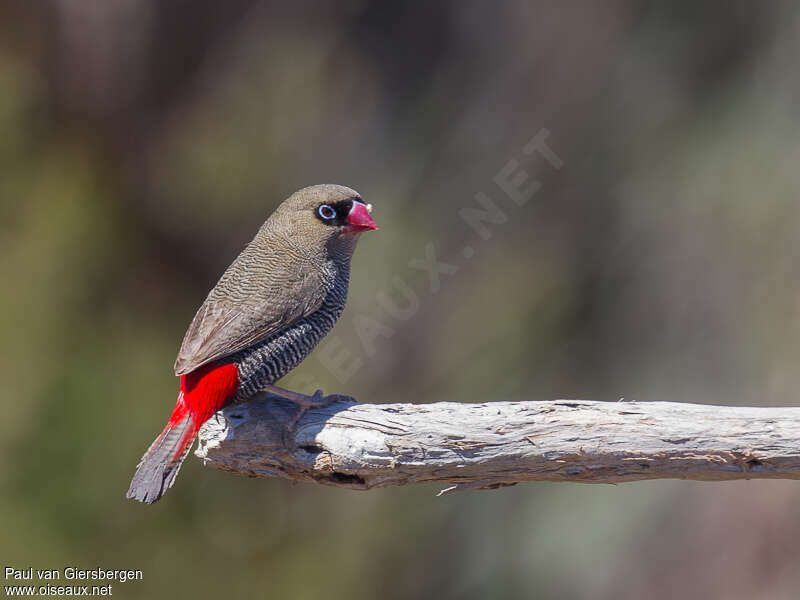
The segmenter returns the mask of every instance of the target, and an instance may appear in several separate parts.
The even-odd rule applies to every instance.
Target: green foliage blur
[[[304,392],[346,393],[370,402],[530,400],[560,398],[663,400],[725,404],[790,405],[800,384],[800,241],[799,4],[791,2],[322,2],[66,1],[0,3],[0,333],[4,350],[0,368],[0,567],[142,569],[144,579],[114,586],[118,598],[592,598],[796,598],[800,587],[800,488],[793,482],[688,483],[664,482],[604,486],[536,484],[436,498],[437,485],[357,492],[229,476],[188,459],[174,489],[157,505],[145,506],[123,499],[138,459],[168,418],[178,390],[171,368],[184,331],[207,291],[276,205],[297,188],[318,183],[351,185],[373,204],[380,231],[363,237],[355,257],[349,307],[327,344],[282,383]],[[541,188],[521,207],[495,181],[512,159]],[[481,191],[507,215],[482,235],[462,218]],[[413,263],[431,243],[438,259],[458,268],[434,285]],[[543,128],[562,168],[521,150]]]

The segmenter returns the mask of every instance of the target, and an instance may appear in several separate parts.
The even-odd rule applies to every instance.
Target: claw
[[[306,395],[270,385],[265,387],[265,391],[267,391],[290,401],[298,406],[298,412],[292,417],[287,426],[288,432],[293,432],[297,424],[308,410],[324,408],[336,402],[342,401],[351,402],[355,402],[354,398],[345,395],[335,394],[325,396],[322,390],[318,389],[311,397]]]

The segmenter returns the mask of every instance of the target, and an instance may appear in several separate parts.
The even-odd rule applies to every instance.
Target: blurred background
[[[354,261],[349,307],[327,343],[282,383],[297,390],[347,393],[369,402],[527,400],[563,398],[660,400],[743,405],[794,405],[800,381],[800,202],[800,77],[800,5],[793,2],[437,2],[429,3],[175,0],[0,1],[0,334],[3,346],[0,436],[0,562],[15,566],[143,569],[144,581],[114,585],[119,598],[623,598],[796,598],[800,587],[800,486],[791,482],[694,483],[667,481],[607,486],[536,484],[436,498],[436,485],[359,492],[236,477],[187,461],[176,486],[162,502],[148,507],[123,499],[134,467],[172,410],[178,387],[171,368],[185,329],[209,288],[279,202],[301,186],[326,182],[349,185],[374,204],[380,231],[363,237]],[[512,159],[540,189],[523,207],[514,203],[494,181]],[[508,217],[483,237],[461,217],[481,191]],[[438,258],[459,268],[433,291],[425,271],[409,266],[431,243]],[[542,129],[562,166],[521,150]],[[329,358],[346,356],[353,369],[332,368]]]

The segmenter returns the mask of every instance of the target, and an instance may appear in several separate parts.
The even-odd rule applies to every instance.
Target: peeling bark
[[[304,415],[291,433],[286,429],[297,409],[294,405],[272,396],[262,395],[218,412],[201,428],[196,454],[209,466],[249,476],[276,477],[356,489],[430,482],[454,483],[445,492],[467,489],[489,489],[529,481],[568,481],[588,483],[615,483],[640,480],[673,478],[712,481],[765,478],[800,479],[800,407],[733,407],[661,402],[605,402],[574,400],[518,402],[407,404],[376,405],[340,402]]]

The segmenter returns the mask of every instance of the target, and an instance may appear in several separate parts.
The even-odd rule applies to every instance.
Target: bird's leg
[[[263,389],[267,392],[288,400],[298,406],[299,410],[292,418],[287,427],[289,431],[293,431],[297,423],[308,410],[315,409],[324,408],[336,402],[342,401],[349,402],[355,402],[354,398],[344,395],[335,394],[324,396],[322,390],[318,390],[311,396],[296,392],[272,385],[266,385]]]

